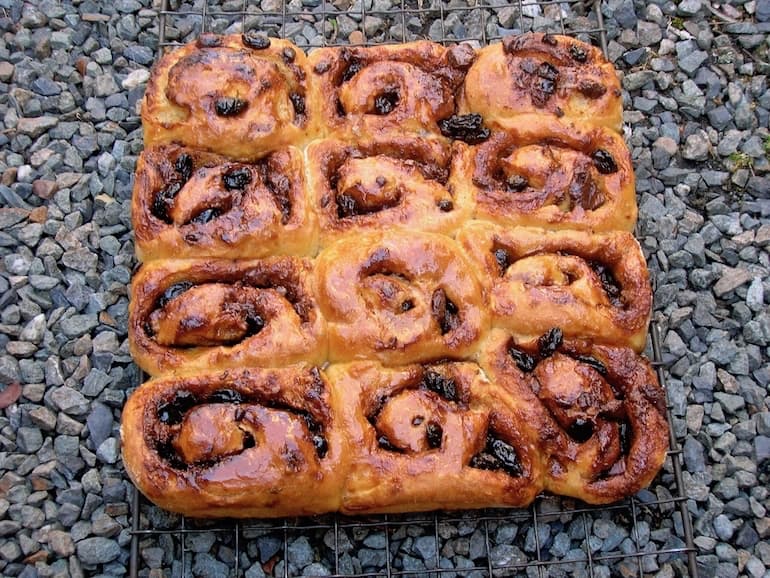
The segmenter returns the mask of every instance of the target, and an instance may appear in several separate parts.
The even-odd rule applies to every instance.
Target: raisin
[[[569,195],[574,205],[578,204],[587,210],[595,210],[604,204],[605,199],[603,193],[598,187],[588,171],[578,169],[575,172],[572,180],[569,186]]]
[[[226,190],[242,190],[251,182],[252,178],[251,171],[247,168],[243,167],[241,168],[231,169],[223,175],[223,182]]]
[[[270,38],[266,35],[253,30],[247,32],[242,34],[241,38],[244,45],[254,49],[261,50],[269,48],[271,44]]]
[[[621,450],[626,456],[630,453],[632,442],[632,434],[630,426],[625,422],[621,422],[619,425],[619,433]]]
[[[485,448],[471,459],[470,466],[478,469],[489,470],[502,470],[514,477],[520,477],[524,473],[515,450],[512,446],[497,438],[492,433],[488,433]]]
[[[330,63],[327,61],[323,61],[318,63],[314,66],[314,72],[317,74],[323,74],[327,72],[331,67]]]
[[[454,207],[452,201],[444,199],[442,199],[442,200],[438,202],[438,207],[441,212],[450,212],[452,211]]]
[[[600,361],[594,357],[585,355],[581,355],[576,357],[575,359],[586,365],[590,366],[602,375],[606,375],[607,371],[606,366]]]
[[[580,63],[585,63],[587,59],[587,54],[585,50],[581,47],[576,44],[571,45],[569,50],[571,55],[574,60]]]
[[[577,418],[569,427],[567,430],[567,434],[574,440],[579,443],[584,443],[590,439],[594,432],[594,426],[592,421],[581,418]]]
[[[215,34],[201,34],[197,40],[196,43],[199,48],[211,48],[218,47],[222,45],[221,37]]]
[[[592,156],[595,165],[598,171],[603,174],[610,174],[618,171],[618,166],[610,153],[602,149],[597,149]]]
[[[399,103],[399,96],[397,92],[393,91],[388,91],[376,97],[374,101],[374,109],[376,114],[381,115],[389,114]]]
[[[232,97],[224,97],[216,99],[215,106],[216,114],[223,117],[235,116],[242,112],[247,107],[247,102],[241,99]]]
[[[157,415],[160,422],[166,425],[174,425],[179,423],[183,420],[184,416],[190,409],[196,405],[197,401],[192,393],[188,391],[180,391],[175,394],[174,399],[159,406]]]
[[[535,368],[537,363],[535,358],[531,355],[523,351],[512,345],[508,349],[508,353],[521,371],[528,373],[533,371]]]
[[[170,301],[182,294],[195,285],[191,282],[186,281],[173,284],[167,288],[158,300],[157,307],[162,308],[166,306]]]
[[[191,219],[188,223],[205,224],[217,218],[222,214],[219,208],[210,208],[204,210],[197,214]]]
[[[351,196],[345,194],[341,194],[336,197],[336,199],[338,210],[338,218],[349,218],[358,215],[358,208],[356,200]]]
[[[287,63],[291,63],[295,61],[296,53],[294,49],[290,47],[285,47],[282,51],[282,59]]]
[[[322,435],[318,434],[314,434],[312,437],[313,444],[316,452],[319,458],[324,458],[328,451],[328,444],[326,440]]]
[[[421,382],[421,386],[439,395],[446,400],[455,402],[459,401],[456,384],[453,379],[447,378],[432,370],[425,371],[425,373]]]
[[[415,416],[412,420],[411,424],[412,422],[413,427],[417,427],[421,425],[424,421],[424,417],[422,416]]]
[[[543,35],[542,40],[543,44],[545,44],[551,46],[555,46],[557,45],[557,41],[555,37],[552,35],[547,33]]]
[[[175,165],[175,169],[182,179],[185,182],[189,180],[192,174],[193,166],[193,162],[191,157],[188,153],[183,153],[176,158]]]
[[[393,446],[388,438],[384,435],[380,435],[377,441],[380,448],[390,451],[397,452],[401,451],[397,447]]]
[[[528,180],[525,176],[514,174],[507,178],[506,182],[508,191],[513,192],[521,192],[527,188],[529,184]]]
[[[224,403],[239,404],[243,403],[243,397],[239,392],[232,389],[226,389],[221,389],[214,392],[210,395],[207,401],[209,403]]]
[[[348,66],[344,72],[342,76],[342,82],[346,82],[353,78],[363,67],[363,64],[357,61],[353,60]]]
[[[548,62],[543,61],[538,68],[537,73],[538,76],[544,79],[555,81],[557,80],[559,73],[555,66],[554,66]]]
[[[438,289],[432,294],[431,307],[433,316],[437,320],[441,330],[442,336],[455,329],[460,321],[457,315],[458,310],[455,304],[447,297],[446,292],[442,289]]]
[[[456,140],[460,140],[472,145],[480,143],[486,140],[490,137],[490,130],[484,126],[482,115],[475,113],[466,115],[454,115],[446,119],[439,121],[439,127],[443,135]]]
[[[301,116],[305,114],[305,101],[304,96],[298,93],[291,93],[289,96],[291,102],[294,108],[296,115]]]
[[[406,312],[414,308],[414,304],[412,300],[404,300],[406,301],[402,302],[401,307],[402,312]]]
[[[599,98],[605,94],[607,90],[605,86],[598,82],[588,80],[584,80],[579,83],[578,88],[579,92],[589,98],[595,99]]]
[[[604,290],[613,306],[622,308],[623,304],[621,297],[621,289],[620,285],[610,269],[610,268],[599,262],[593,261],[588,263],[597,276],[598,276]]]
[[[254,437],[251,433],[247,431],[243,431],[243,450],[248,449],[256,447],[256,441]]]
[[[257,334],[263,329],[265,325],[265,321],[260,315],[256,314],[250,314],[246,316],[247,331],[244,337],[249,337],[253,336]]]
[[[442,427],[438,424],[434,422],[430,422],[426,428],[426,436],[429,447],[433,449],[441,448],[443,437],[443,431]]]
[[[510,265],[510,257],[507,251],[503,248],[499,248],[494,251],[494,256],[497,263],[501,270],[501,273],[503,276]]]
[[[168,224],[171,224],[172,222],[169,212],[174,202],[176,196],[182,188],[182,184],[178,182],[174,182],[167,187],[156,194],[151,208],[151,212],[155,217]]]
[[[538,346],[540,357],[545,358],[549,357],[561,346],[563,339],[563,333],[561,329],[557,327],[554,327],[538,338]]]

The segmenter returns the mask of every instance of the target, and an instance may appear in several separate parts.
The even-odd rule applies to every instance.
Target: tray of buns
[[[597,48],[565,36],[529,32],[477,50],[464,43],[447,47],[425,41],[389,46],[324,48],[306,54],[294,44],[253,32],[227,36],[207,35],[164,56],[154,68],[142,106],[145,148],[138,162],[133,199],[136,252],[142,263],[132,282],[129,336],[134,361],[151,377],[128,399],[122,419],[123,459],[130,477],[143,494],[160,507],[195,517],[285,517],[338,512],[356,514],[525,506],[544,492],[604,505],[632,495],[650,483],[663,465],[669,441],[664,392],[643,351],[652,304],[647,264],[632,233],[637,213],[631,156],[621,137],[622,99],[615,71]]]

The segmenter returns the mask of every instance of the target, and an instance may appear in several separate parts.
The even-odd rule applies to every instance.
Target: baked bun
[[[425,40],[406,44],[368,47],[321,48],[310,53],[311,81],[319,86],[320,117],[326,128],[326,136],[349,140],[368,139],[380,136],[410,134],[420,136],[440,134],[439,121],[454,116],[456,109],[455,94],[459,89],[466,71],[475,58],[475,51],[468,45],[459,45],[448,48]]]
[[[150,375],[174,372],[202,371],[246,366],[273,367],[302,361],[320,365],[327,357],[325,326],[312,292],[310,261],[294,257],[275,257],[262,260],[222,261],[191,260],[187,261],[162,260],[145,264],[134,277],[129,312],[129,341],[132,355],[137,364]]]
[[[524,113],[536,113],[540,115],[581,121],[620,132],[622,125],[622,95],[620,83],[613,66],[605,58],[600,49],[570,37],[543,33],[528,33],[504,37],[502,42],[481,49],[476,60],[466,75],[460,105],[461,113],[478,113],[489,124]]]
[[[529,504],[542,489],[541,461],[536,449],[522,433],[524,424],[513,421],[505,412],[484,402],[491,385],[475,364],[447,362],[386,368],[368,361],[330,367],[329,378],[341,396],[342,426],[348,435],[350,472],[345,479],[342,508],[347,513],[400,512],[458,507],[524,506]]]
[[[411,230],[440,232],[448,235],[470,216],[471,208],[469,200],[454,194],[447,186],[451,158],[449,145],[435,139],[415,137],[394,137],[375,141],[361,141],[356,144],[335,140],[316,141],[307,148],[308,183],[313,195],[313,205],[318,214],[321,246],[326,246],[345,235],[366,232],[383,232],[395,226],[405,226]]]
[[[648,271],[639,244],[629,232],[591,234],[575,231],[550,231],[526,228],[510,229],[479,222],[465,224],[457,239],[483,272],[481,277],[492,315],[492,324],[522,335],[537,336],[558,325],[566,336],[588,338],[600,343],[625,346],[641,351],[645,345],[652,301]]]
[[[305,188],[304,165],[301,150],[291,147],[278,150],[250,163],[232,161],[222,156],[172,144],[148,148],[139,157],[134,187],[132,208],[137,258],[141,261],[175,258],[179,259],[209,257],[224,258],[259,258],[271,255],[311,255],[315,253],[317,240],[317,220],[311,208]]]
[[[347,237],[325,249],[316,259],[316,277],[319,307],[328,325],[330,361],[369,360],[375,359],[387,364],[411,363],[447,357],[452,358],[471,355],[488,324],[479,282],[473,267],[463,256],[458,245],[449,238],[440,235],[395,229],[386,233],[364,233]]]
[[[631,156],[622,138],[610,130],[572,121],[564,122],[540,115],[527,114],[499,123],[489,139],[474,147],[456,141],[450,186],[458,196],[471,198],[475,205],[474,217],[506,225],[546,227],[556,229],[576,229],[592,231],[633,230],[637,219],[635,182]]]
[[[253,160],[274,149],[289,145],[299,145],[313,139],[316,124],[312,117],[315,98],[307,78],[308,71],[305,54],[289,41],[266,37],[251,31],[240,35],[218,36],[204,33],[196,41],[164,55],[156,65],[147,86],[142,106],[142,120],[145,146],[174,142],[203,150],[226,155],[235,160]]]
[[[130,478],[146,496],[162,508],[194,517],[275,517],[304,515],[339,509],[347,455],[343,447],[344,434],[338,426],[339,414],[333,391],[322,373],[313,367],[296,366],[279,369],[235,369],[219,372],[202,372],[195,375],[165,377],[146,382],[130,396],[124,408],[122,417],[123,461]]]
[[[592,504],[610,503],[635,494],[650,483],[662,466],[669,446],[665,394],[648,362],[630,349],[595,345],[586,340],[561,340],[558,331],[552,330],[536,339],[520,338],[498,330],[485,345],[480,363],[501,396],[501,405],[511,410],[511,420],[521,424],[540,455],[545,475],[543,479],[545,490],[554,494],[574,497]]]

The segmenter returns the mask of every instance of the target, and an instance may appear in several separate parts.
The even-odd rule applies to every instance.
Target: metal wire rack
[[[670,448],[662,473],[650,489],[617,504],[595,508],[567,499],[541,495],[530,508],[522,510],[489,510],[352,518],[339,515],[268,521],[193,520],[161,511],[134,491],[131,507],[132,523],[129,568],[130,578],[169,576],[179,578],[196,575],[261,576],[335,575],[362,578],[406,576],[428,576],[436,578],[498,576],[558,577],[563,576],[645,576],[658,571],[660,565],[669,563],[677,575],[697,578],[696,552],[682,471],[681,453],[669,404]],[[159,54],[204,32],[227,33],[259,28],[274,36],[289,38],[305,48],[349,44],[372,45],[429,38],[444,44],[465,40],[482,46],[514,32],[545,31],[569,34],[601,46],[607,52],[606,34],[599,6],[579,0],[469,0],[343,0],[232,0],[212,7],[209,0],[162,0],[158,23]],[[666,387],[659,326],[651,323],[651,355],[661,383]],[[315,563],[301,567],[308,552]]]

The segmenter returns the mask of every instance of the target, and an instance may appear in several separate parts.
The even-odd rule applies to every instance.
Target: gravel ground
[[[134,262],[130,220],[131,175],[142,144],[137,109],[157,43],[156,7],[140,1],[0,0],[0,257],[0,402],[0,476],[0,576],[125,575],[128,564],[130,487],[121,467],[118,431],[121,405],[138,376],[126,349],[127,287]],[[770,576],[770,396],[770,313],[770,179],[769,0],[736,1],[719,6],[700,0],[606,1],[603,6],[611,58],[624,75],[627,139],[635,160],[640,209],[639,235],[657,284],[655,316],[662,326],[675,430],[683,443],[686,488],[694,525],[701,577]],[[309,575],[370,571],[456,568],[458,576],[477,575],[462,568],[511,564],[533,558],[566,562],[548,569],[548,576],[585,576],[589,571],[585,550],[592,552],[594,576],[681,575],[687,572],[683,556],[665,554],[623,559],[622,554],[682,547],[682,519],[669,499],[675,489],[669,463],[658,482],[629,507],[578,514],[558,513],[571,504],[548,498],[538,503],[539,533],[528,515],[484,523],[468,519],[395,523],[388,529],[346,526],[287,532],[288,548],[283,550],[284,530],[248,529],[241,532],[239,566],[249,578],[288,572]],[[307,9],[307,17],[290,17],[284,32],[303,46],[328,41],[433,38],[491,38],[523,26],[541,28],[547,18],[559,17],[556,7],[525,6],[526,19],[499,0],[477,7],[453,0],[448,5],[468,7],[462,13],[426,12],[419,17],[393,15],[393,0],[364,0],[368,16],[361,18],[361,1],[292,0],[288,10]],[[187,537],[183,564],[181,544],[169,535],[142,540],[142,576],[180,575],[183,566],[195,576],[225,576],[236,562],[233,532],[216,532],[204,526]],[[167,39],[184,41],[199,30],[200,20],[190,16],[170,19]],[[178,520],[153,508],[143,508],[143,525],[171,528]],[[596,26],[579,9],[563,6],[568,30]],[[209,24],[214,31],[237,30],[238,17],[215,16]],[[277,17],[253,15],[246,22],[278,31]],[[249,10],[281,10],[281,0],[262,0]],[[322,25],[317,16],[323,8],[342,11]],[[225,10],[240,8],[240,1],[224,3]]]

